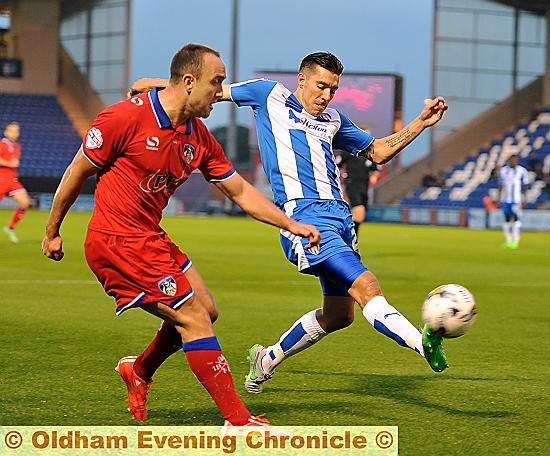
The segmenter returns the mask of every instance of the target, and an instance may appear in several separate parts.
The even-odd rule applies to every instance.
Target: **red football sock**
[[[164,320],[161,326],[154,338],[142,353],[136,359],[133,367],[136,374],[142,379],[148,382],[160,366],[168,357],[182,349],[182,341],[181,336],[173,326]]]
[[[9,224],[9,229],[14,229],[16,225],[21,219],[24,215],[25,213],[25,209],[24,209],[20,207],[16,208],[14,212],[11,220]]]
[[[215,337],[210,337],[186,343],[183,346],[190,368],[198,379],[209,393],[218,407],[223,417],[232,424],[238,426],[246,424],[251,414],[241,400],[236,391],[227,361],[223,355]],[[213,348],[211,343],[212,339],[219,348]]]

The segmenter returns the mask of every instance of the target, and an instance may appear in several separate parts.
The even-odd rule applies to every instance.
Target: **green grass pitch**
[[[213,292],[221,313],[215,329],[232,369],[238,390],[253,413],[266,412],[275,425],[399,425],[399,445],[401,454],[446,455],[545,454],[550,446],[547,426],[550,409],[548,338],[550,331],[550,233],[524,233],[520,250],[502,250],[502,232],[447,228],[370,224],[362,225],[360,247],[367,266],[377,275],[388,300],[416,325],[420,318],[421,303],[429,290],[442,283],[459,283],[470,289],[478,301],[479,318],[470,333],[445,344],[452,368],[441,374],[433,373],[423,359],[376,332],[359,313],[353,325],[283,364],[261,395],[248,395],[241,384],[247,368],[245,350],[254,342],[271,343],[303,313],[321,304],[319,286],[315,278],[299,275],[283,257],[276,229],[244,218],[167,217],[162,225],[195,263]],[[105,295],[84,261],[82,245],[89,214],[70,213],[64,225],[65,259],[58,264],[44,258],[39,249],[47,213],[30,211],[17,228],[21,242],[15,246],[0,232],[0,425],[134,425],[126,408],[124,387],[113,368],[120,357],[139,353],[151,339],[159,323],[154,317],[135,309],[115,318],[113,301]],[[149,398],[150,425],[221,425],[217,410],[189,369],[182,353],[175,354],[158,372]],[[0,219],[8,221],[11,211],[2,210]]]

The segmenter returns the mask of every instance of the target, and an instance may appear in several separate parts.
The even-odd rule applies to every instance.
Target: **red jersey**
[[[4,160],[8,160],[19,159],[21,154],[20,149],[20,144],[12,142],[6,138],[3,138],[0,142],[0,157]],[[0,165],[0,180],[7,181],[12,181],[17,178],[17,168],[14,168]]]
[[[159,226],[163,209],[176,189],[187,180],[190,174],[197,168],[209,182],[227,179],[236,172],[219,144],[199,119],[193,118],[174,129],[168,116],[159,102],[157,88],[146,94],[142,94],[109,107],[99,114],[84,138],[82,147],[84,154],[93,165],[99,168],[95,197],[95,208],[89,225],[90,229],[107,233],[126,235],[139,235],[162,231]]]

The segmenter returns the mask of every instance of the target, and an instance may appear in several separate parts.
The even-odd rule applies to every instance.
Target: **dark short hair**
[[[8,121],[10,122],[6,123],[5,128],[6,129],[10,126],[15,126],[20,127],[20,126],[19,122],[15,121]]]
[[[190,43],[181,48],[173,57],[170,68],[170,83],[176,83],[184,74],[189,73],[199,79],[202,73],[203,61],[203,56],[209,53],[220,57],[219,52],[205,45]]]
[[[304,69],[312,67],[316,65],[320,66],[325,69],[335,74],[340,75],[342,74],[344,68],[342,63],[336,56],[329,52],[317,52],[308,55],[303,59],[300,65],[299,71],[303,72]]]

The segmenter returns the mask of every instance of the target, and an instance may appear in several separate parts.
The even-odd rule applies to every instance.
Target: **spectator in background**
[[[423,187],[427,188],[436,186],[436,181],[437,183],[435,176],[431,173],[427,173],[422,177],[421,184]]]
[[[527,159],[526,164],[526,169],[529,171],[536,172],[538,166],[542,169],[542,164],[535,151],[531,151]]]
[[[446,180],[444,171],[440,170],[437,174],[431,172],[424,175],[421,182],[421,185],[426,188],[433,187],[439,187],[444,188]]]
[[[443,170],[439,170],[436,176],[436,186],[441,188],[445,188],[446,186],[446,178],[445,173]]]
[[[535,180],[540,181],[545,181],[546,177],[547,177],[544,172],[542,163],[539,160],[539,162],[535,164],[534,169],[532,169],[532,173],[533,172],[535,176],[534,175]]]
[[[15,232],[15,227],[24,215],[26,210],[29,206],[29,197],[27,192],[23,185],[19,182],[17,173],[20,162],[21,149],[18,142],[20,135],[20,125],[16,122],[11,121],[7,124],[4,131],[4,136],[0,142],[0,201],[6,195],[14,200],[18,206],[15,210],[9,224],[4,227],[4,231],[13,243],[20,242]]]

